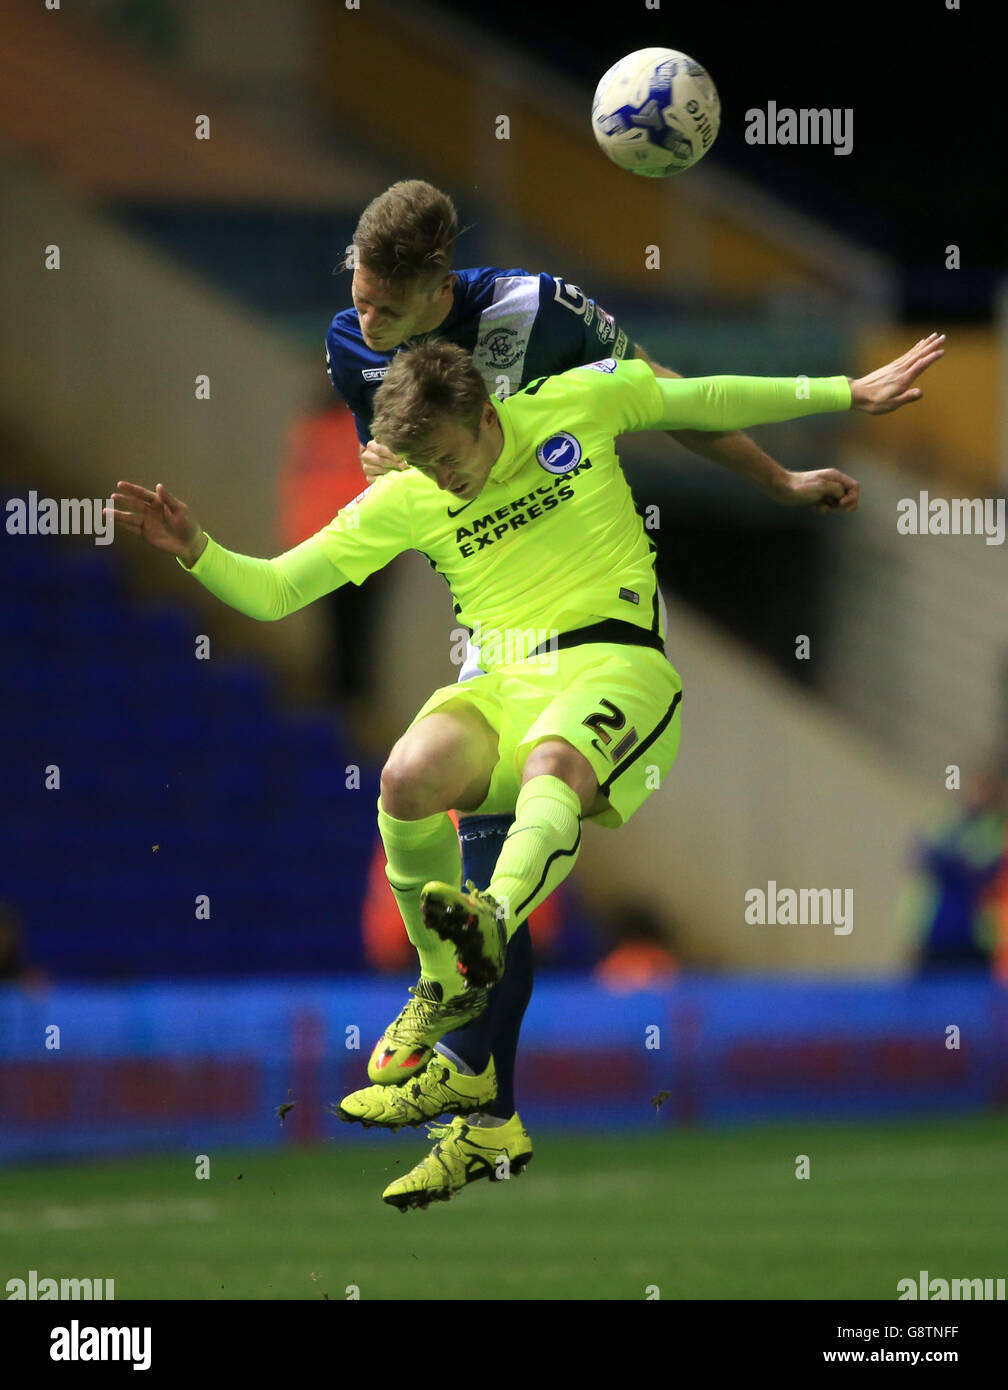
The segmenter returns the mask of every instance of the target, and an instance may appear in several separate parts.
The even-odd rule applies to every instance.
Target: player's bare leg
[[[498,758],[498,736],[484,717],[469,704],[457,700],[424,717],[401,737],[390,752],[381,776],[382,801],[387,814],[402,820],[415,820],[448,810],[475,811],[486,798],[492,773]]]

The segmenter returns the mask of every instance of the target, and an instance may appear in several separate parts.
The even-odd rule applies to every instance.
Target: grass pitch
[[[1004,1276],[1008,1267],[1008,1185],[1004,1181],[1008,1118],[987,1116],[878,1124],[804,1123],[730,1130],[676,1131],[657,1124],[655,1134],[620,1137],[532,1134],[536,1154],[526,1173],[496,1185],[478,1181],[450,1202],[403,1214],[380,1201],[383,1186],[426,1152],[425,1133],[368,1134],[364,1143],[345,1143],[340,1134],[316,1148],[212,1153],[210,1180],[196,1181],[194,1155],[0,1169],[0,1288],[13,1276],[114,1278],[116,1299],[345,1299],[350,1285],[365,1299],[643,1299],[648,1286],[657,1285],[662,1299],[897,1298],[897,1281],[926,1269],[943,1278]],[[795,1178],[797,1155],[809,1156],[810,1178]]]

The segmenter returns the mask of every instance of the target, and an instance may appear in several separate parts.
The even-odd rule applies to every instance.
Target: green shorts
[[[416,715],[409,728],[431,713],[458,700],[477,709],[498,735],[499,758],[492,775],[488,796],[476,814],[506,814],[514,811],[526,757],[536,743],[551,737],[563,738],[581,752],[591,764],[610,807],[591,819],[594,823],[613,829],[626,821],[665,778],[676,758],[680,736],[681,679],[663,654],[654,649],[635,645],[590,643],[515,663],[435,691]]]

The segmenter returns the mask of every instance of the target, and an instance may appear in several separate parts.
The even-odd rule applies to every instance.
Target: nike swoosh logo
[[[455,511],[448,509],[448,517],[455,517],[473,503],[476,499],[474,498]]]

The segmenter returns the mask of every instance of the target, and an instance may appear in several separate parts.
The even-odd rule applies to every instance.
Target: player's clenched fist
[[[834,468],[819,470],[786,474],[782,485],[775,495],[777,501],[783,505],[796,506],[811,506],[818,510],[850,512],[858,509],[861,484]]]
[[[366,479],[370,483],[388,472],[408,468],[407,462],[376,440],[370,439],[360,452],[361,462]]]
[[[207,545],[207,537],[185,504],[171,494],[160,482],[153,492],[139,485],[126,481],[120,481],[111,499],[116,505],[111,512],[115,524],[140,536],[155,548],[177,556],[190,569]],[[107,506],[104,510],[106,517],[110,514]]]

